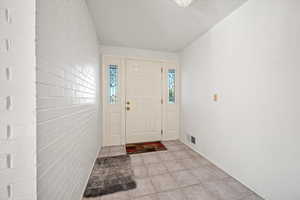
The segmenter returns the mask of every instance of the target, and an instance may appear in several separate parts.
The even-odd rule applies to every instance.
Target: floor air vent
[[[196,138],[193,136],[188,134],[186,135],[188,143],[196,144]]]
[[[191,142],[192,144],[196,144],[196,138],[193,136],[191,136]]]

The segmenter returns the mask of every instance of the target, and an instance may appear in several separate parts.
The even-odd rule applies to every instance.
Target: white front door
[[[126,62],[126,143],[144,142],[161,140],[162,120],[162,75],[161,71],[163,63],[151,61],[136,60],[132,59],[128,59]]]

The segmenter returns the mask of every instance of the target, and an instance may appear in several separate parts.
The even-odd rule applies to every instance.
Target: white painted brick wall
[[[36,73],[35,68],[36,64],[35,57],[35,0],[28,0],[24,1],[14,0],[1,0],[0,3],[0,200],[36,200],[36,120],[35,75]]]
[[[99,61],[99,57],[96,34],[86,4],[84,0],[38,0],[37,5],[37,113],[37,137],[38,141],[37,148],[38,152],[37,156],[38,160],[38,200],[79,200],[82,194],[98,150],[100,147],[100,142],[101,138],[99,130],[98,106],[99,102],[98,94]]]

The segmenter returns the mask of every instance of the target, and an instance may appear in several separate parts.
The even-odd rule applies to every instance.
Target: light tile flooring
[[[178,141],[165,141],[164,144],[168,150],[164,151],[155,152],[131,155],[132,166],[137,184],[137,188],[129,191],[116,193],[96,198],[82,199],[85,200],[263,200],[253,192],[231,177],[185,145]],[[104,147],[99,154],[100,157],[119,155],[126,153],[124,146]]]

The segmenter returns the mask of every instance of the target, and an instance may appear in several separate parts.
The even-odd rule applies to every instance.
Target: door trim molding
[[[101,55],[101,73],[100,94],[102,95],[101,99],[102,117],[101,115],[102,127],[102,134],[103,132],[102,145],[104,146],[119,145],[123,145],[126,143],[125,110],[126,103],[125,101],[126,93],[125,95],[126,79],[126,61],[131,59],[134,60],[146,61],[159,62],[163,63],[162,90],[162,97],[163,101],[162,112],[162,128],[163,132],[162,139],[163,140],[179,139],[180,123],[179,124],[180,114],[180,70],[178,62],[174,60],[168,60],[147,58],[139,57],[117,56],[106,54]],[[118,137],[111,134],[111,130],[109,127],[109,120],[110,104],[108,104],[108,99],[107,74],[107,65],[112,62],[118,62],[120,69],[120,96],[120,108],[119,112],[121,119],[120,130],[120,134]],[[168,126],[167,114],[168,104],[166,91],[167,87],[166,80],[167,82],[167,71],[171,68],[176,68],[176,102],[173,106],[175,107],[177,124],[174,133],[168,132],[167,128]]]

